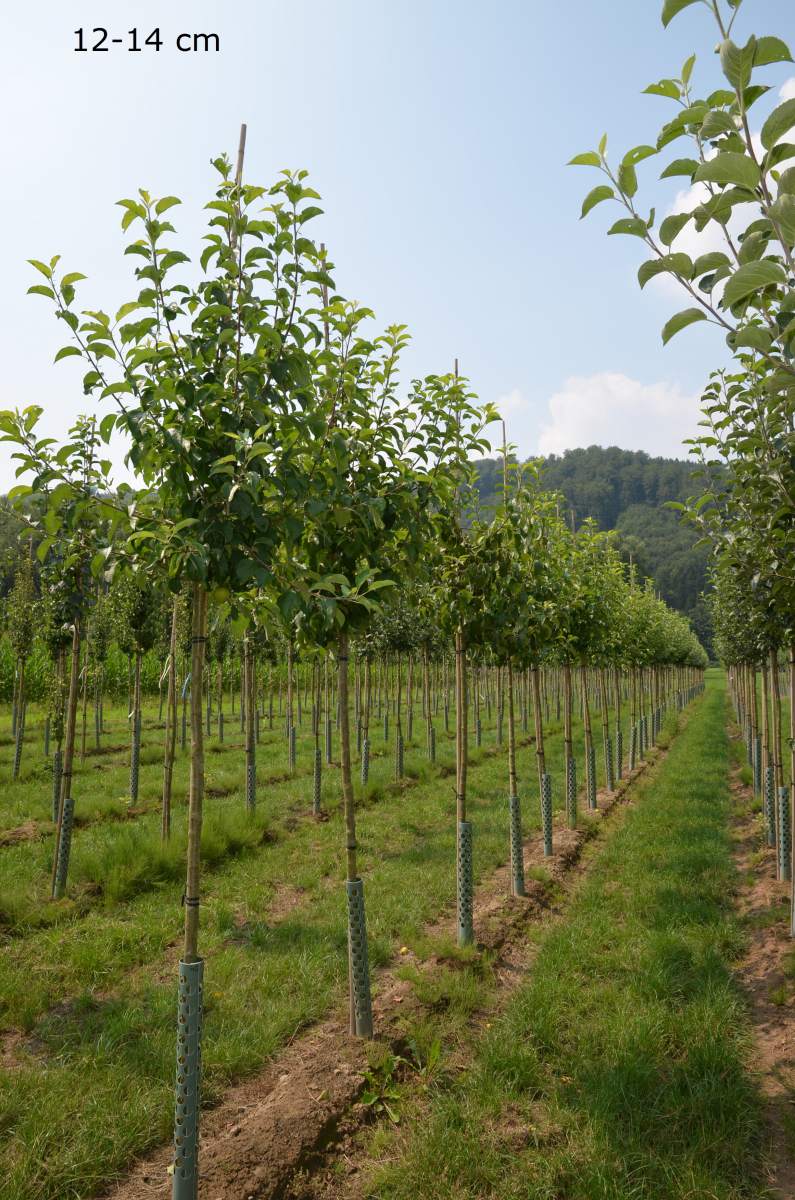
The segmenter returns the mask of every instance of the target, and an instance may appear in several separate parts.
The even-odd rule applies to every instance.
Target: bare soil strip
[[[741,781],[739,767],[731,772],[731,789],[737,809],[733,822],[734,853],[740,876],[736,900],[738,909],[749,926],[749,950],[737,967],[738,979],[748,999],[754,1034],[754,1050],[750,1065],[766,1102],[770,1194],[783,1200],[795,1199],[795,944],[789,935],[789,883],[776,880],[776,851],[768,847],[760,814],[748,813],[753,799],[752,788]],[[734,741],[740,736],[734,729],[730,735]]]

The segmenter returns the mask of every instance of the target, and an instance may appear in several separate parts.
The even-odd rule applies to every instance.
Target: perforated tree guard
[[[638,730],[637,723],[631,727],[630,736],[629,763],[629,769],[631,773],[635,769],[637,756]]]
[[[24,732],[24,721],[20,719],[17,727],[15,741],[15,746],[12,775],[13,779],[17,779],[20,771]]]
[[[129,801],[132,805],[137,802],[139,791],[139,777],[140,755],[141,731],[141,716],[140,713],[136,715],[132,746],[130,769],[129,792]]]
[[[523,852],[520,803],[517,796],[510,796],[509,801],[510,852],[511,860],[512,882],[512,891],[515,896],[525,896]]]
[[[256,807],[256,792],[257,788],[256,781],[256,762],[249,761],[246,765],[246,788],[245,792],[246,800],[246,807],[249,812],[254,812]]]
[[[172,1194],[173,1200],[198,1200],[198,1165],[202,1006],[203,962],[187,963],[180,961],[179,965],[174,1140],[174,1153]]]
[[[296,729],[294,725],[291,725],[289,732],[289,769],[294,772],[296,765]]]
[[[50,718],[49,716],[45,719],[44,730],[44,756],[45,760],[49,759],[50,747]]]
[[[567,821],[570,828],[575,828],[577,821],[577,783],[576,760],[572,757],[567,760],[566,765],[566,801]]]
[[[350,973],[353,994],[356,1034],[362,1037],[373,1037],[373,1024],[370,989],[368,951],[363,883],[361,879],[346,882],[348,910],[349,953]]]
[[[767,835],[767,843],[769,847],[776,847],[776,820],[775,797],[775,768],[771,765],[765,769],[765,783],[764,806]]]
[[[586,784],[587,802],[588,808],[592,810],[596,808],[596,770],[595,749],[592,743],[588,748],[586,760]]]
[[[384,713],[383,721],[384,741],[388,743],[389,737],[389,715],[388,711]]]
[[[407,740],[411,742],[413,738],[413,710],[409,708],[407,719]]]
[[[370,747],[369,738],[365,737],[362,744],[361,769],[361,783],[363,787],[367,785],[369,777]]]
[[[754,780],[754,792],[757,797],[762,793],[762,743],[761,736],[757,735],[755,739],[753,772]]]
[[[501,748],[503,741],[503,718],[502,713],[499,713],[497,718],[496,735],[496,745]]]
[[[620,781],[623,777],[623,732],[620,726],[616,727],[616,778]]]
[[[321,810],[321,786],[322,756],[321,749],[317,747],[314,754],[313,793],[312,810],[314,815],[318,815]]]
[[[432,725],[429,732],[429,756],[431,764],[436,762],[436,734],[435,729]]]
[[[404,770],[404,743],[402,734],[398,733],[396,737],[395,750],[395,777],[398,782],[403,778]]]
[[[606,781],[608,790],[612,792],[615,786],[614,777],[613,761],[612,740],[608,734],[605,744],[605,757]]]
[[[53,899],[60,899],[65,893],[71,847],[74,810],[74,801],[71,796],[65,796],[63,803],[63,810],[60,835],[57,852],[57,861],[56,874],[53,887]]]
[[[62,768],[62,750],[56,749],[53,756],[53,777],[52,800],[52,820],[57,823],[60,798],[60,791]]]
[[[482,744],[482,722],[479,716],[476,721],[476,747],[480,748]]]
[[[331,764],[333,751],[332,744],[332,721],[330,717],[327,717],[325,724],[325,754],[327,764]]]
[[[457,828],[457,898],[458,944],[464,946],[471,944],[474,938],[473,927],[473,868],[472,845],[472,824],[468,821],[459,821]]]
[[[779,788],[779,828],[780,832],[779,849],[780,876],[782,880],[791,880],[791,825],[789,789],[785,786]]]
[[[218,715],[218,733],[219,741],[222,745],[224,742],[224,714],[221,710]]]
[[[553,852],[552,813],[552,785],[551,776],[546,772],[542,775],[541,784],[541,810],[544,856],[551,856]]]

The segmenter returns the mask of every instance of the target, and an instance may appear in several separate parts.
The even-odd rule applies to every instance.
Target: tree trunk
[[[176,745],[177,723],[177,643],[180,597],[175,595],[172,608],[168,670],[166,721],[164,740],[164,756],[161,831],[162,840],[168,840],[171,832],[171,808],[173,773]]]
[[[203,723],[201,681],[203,674],[206,640],[207,595],[203,586],[196,582],[193,587],[191,674],[191,745],[187,856],[186,873],[183,962],[188,963],[198,962],[199,901],[200,887],[200,850],[202,826],[204,790],[204,727]]]

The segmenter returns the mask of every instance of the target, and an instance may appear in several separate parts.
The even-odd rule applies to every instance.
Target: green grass
[[[4,902],[14,907],[0,958],[0,1028],[24,1034],[16,1052],[19,1065],[0,1073],[0,1192],[2,1200],[68,1200],[88,1196],[127,1166],[134,1155],[168,1139],[172,1121],[176,959],[180,934],[186,758],[178,763],[173,846],[163,850],[158,838],[161,731],[149,709],[141,774],[141,813],[127,820],[127,725],[115,711],[109,754],[89,755],[74,779],[77,815],[86,822],[76,831],[69,896],[57,905],[46,901],[51,839],[0,849]],[[228,726],[225,746],[210,738],[201,945],[207,962],[205,978],[204,1098],[210,1104],[232,1080],[256,1069],[304,1024],[325,1014],[344,994],[347,976],[345,901],[342,882],[343,838],[337,769],[324,770],[325,823],[311,820],[311,741],[305,721],[295,779],[287,776],[285,738],[264,729],[259,751],[260,789],[257,817],[249,822],[243,811],[243,758],[238,733]],[[430,767],[417,743],[406,751],[407,781],[393,785],[393,759],[376,724],[371,782],[358,802],[372,963],[378,967],[405,943],[420,950],[424,926],[454,901],[453,745],[438,720],[438,766]],[[496,751],[492,724],[471,756],[470,803],[475,830],[475,873],[478,880],[508,857],[506,750]],[[50,778],[35,758],[40,734],[31,715],[25,779],[0,797],[0,825],[7,828],[28,816],[47,819]],[[451,976],[440,983],[439,1000],[465,1020],[482,996],[482,988]],[[547,749],[557,808],[562,798],[563,755],[560,728],[551,724]],[[536,787],[523,788],[525,831],[540,826]],[[525,782],[536,778],[532,747],[522,744],[519,769]],[[0,770],[7,769],[11,743],[0,737]],[[582,762],[582,732],[578,723],[576,748]]]
[[[712,674],[707,695],[655,776],[600,854],[564,922],[541,935],[541,947],[530,976],[479,1044],[468,1073],[430,1085],[420,1102],[407,1100],[400,1129],[378,1134],[367,1194],[380,1200],[472,1200],[497,1196],[505,1200],[760,1200],[766,1194],[760,1158],[761,1101],[747,1071],[748,1018],[730,972],[744,935],[730,904],[734,875],[727,825],[730,810],[724,681]]]

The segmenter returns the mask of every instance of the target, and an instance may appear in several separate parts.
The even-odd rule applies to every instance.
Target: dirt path
[[[736,904],[749,929],[749,947],[736,972],[749,1002],[754,1034],[754,1051],[751,1066],[765,1098],[768,1133],[767,1157],[771,1194],[781,1200],[795,1200],[795,945],[789,936],[789,884],[776,879],[776,851],[767,847],[761,816],[750,812],[753,799],[752,789],[741,781],[739,767],[731,770],[731,789],[736,806],[732,829],[740,879]],[[733,740],[740,736],[735,729],[731,734]]]
[[[203,1116],[200,1200],[265,1200],[337,1195],[341,1180],[337,1171],[347,1143],[372,1114],[356,1102],[363,1090],[373,1044],[349,1038],[346,1012],[341,1009],[297,1036],[268,1067],[229,1091],[219,1106]],[[571,831],[555,823],[555,855],[544,859],[541,839],[536,835],[524,844],[528,896],[520,900],[509,896],[509,866],[503,866],[477,886],[475,918],[479,947],[491,953],[500,999],[507,996],[526,970],[528,947],[523,933],[531,922],[545,919],[558,910],[582,869],[581,852],[598,830],[598,820],[585,830]],[[420,961],[407,951],[374,977],[374,1013],[378,1044],[400,1053],[408,1015],[422,1007],[411,984],[400,977],[398,968],[409,962],[417,971],[432,970],[441,960]],[[164,1200],[170,1193],[171,1146],[166,1146],[135,1165],[128,1177],[106,1194],[108,1200]],[[629,784],[663,756],[657,751],[612,793],[598,793],[598,816],[603,819],[628,793]],[[454,917],[449,912],[425,930],[431,937],[454,936]],[[544,867],[552,882],[536,882],[528,876],[534,867]]]

